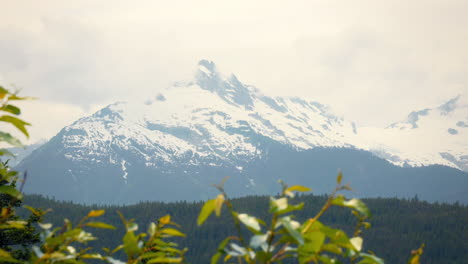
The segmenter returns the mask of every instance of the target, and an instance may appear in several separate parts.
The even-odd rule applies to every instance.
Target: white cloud
[[[189,78],[197,61],[202,58],[214,60],[223,72],[234,72],[240,80],[255,85],[267,94],[308,97],[331,105],[336,111],[363,124],[384,125],[405,117],[410,111],[439,104],[457,94],[468,94],[468,60],[467,1],[291,1],[137,1],[91,1],[67,2],[50,0],[32,1],[9,1],[4,5],[0,30],[0,75],[7,81],[24,88],[24,94],[37,96],[51,107],[68,107],[68,111],[77,111],[116,100],[152,96],[172,82]],[[70,121],[59,114],[51,113],[60,127]]]

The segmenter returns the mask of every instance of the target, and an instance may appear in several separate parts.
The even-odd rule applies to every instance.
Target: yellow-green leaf
[[[302,192],[306,192],[311,191],[311,189],[307,187],[299,185],[295,185],[290,187],[285,190],[286,192],[290,191],[289,192],[295,191]]]
[[[93,210],[89,212],[87,216],[90,217],[97,217],[103,215],[105,212],[105,210]]]
[[[4,186],[0,186],[0,193],[6,194],[11,196],[17,199],[22,199],[22,194],[15,188],[11,186],[2,185]]]
[[[166,215],[164,216],[159,219],[159,223],[163,225],[166,225],[170,223],[171,221],[171,217],[170,215]]]
[[[2,111],[8,112],[15,115],[19,115],[21,112],[21,111],[18,107],[11,105],[6,105],[0,108],[1,112]]]
[[[215,199],[215,212],[217,216],[220,216],[221,211],[225,198],[223,194],[219,194]]]
[[[12,116],[4,115],[2,116],[0,116],[0,121],[9,123],[13,125],[19,130],[27,137],[29,138],[29,134],[25,126],[30,125],[30,124],[18,118]]]
[[[21,142],[10,134],[9,133],[5,133],[0,131],[0,141],[4,141],[10,144],[11,145],[18,147],[22,147],[23,146]]]
[[[182,258],[153,258],[155,259],[151,259],[146,262],[147,264],[156,263],[178,263],[182,262]]]
[[[107,229],[117,229],[113,226],[102,222],[90,222],[86,223],[86,226],[98,228]]]
[[[204,205],[198,217],[197,222],[197,223],[199,226],[203,224],[209,216],[215,209],[215,200],[208,200]]]
[[[338,185],[340,185],[342,181],[343,175],[341,171],[340,170],[337,177],[337,181],[336,179]]]
[[[165,234],[176,236],[180,236],[184,237],[186,235],[181,232],[175,229],[171,228],[166,228],[161,230],[162,233]]]

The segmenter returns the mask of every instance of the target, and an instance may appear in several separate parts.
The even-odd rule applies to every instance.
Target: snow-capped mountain
[[[66,135],[62,141],[69,149],[70,153],[65,155],[70,159],[85,159],[95,162],[125,162],[118,157],[113,158],[111,149],[107,146],[114,144],[124,147],[133,146],[136,155],[145,160],[147,166],[157,166],[162,163],[171,163],[178,162],[178,158],[189,156],[191,164],[197,164],[200,160],[209,161],[214,166],[226,163],[235,166],[262,155],[261,151],[256,147],[259,143],[252,135],[263,137],[303,150],[318,147],[355,147],[359,149],[368,150],[400,166],[406,164],[415,166],[439,164],[464,170],[468,170],[468,116],[468,104],[462,104],[459,96],[439,107],[410,113],[406,121],[393,124],[386,128],[375,128],[369,127],[357,128],[354,124],[332,114],[327,107],[319,103],[298,98],[269,97],[262,94],[254,87],[243,84],[233,75],[226,78],[218,73],[213,62],[200,61],[195,81],[176,85],[142,104],[138,103],[118,103],[108,106],[90,117],[84,118],[65,128]]]
[[[385,129],[367,127],[359,129],[360,137],[356,146],[369,150],[381,157],[386,159],[395,164],[401,166],[405,165],[418,166],[434,164],[439,164],[449,166],[463,170],[468,172],[468,101],[459,95],[453,98],[447,102],[435,108],[428,108],[418,111],[411,112],[405,121],[392,124]]]
[[[73,199],[86,202],[123,202],[153,199],[148,196],[151,188],[158,191],[158,199],[172,200],[183,199],[201,199],[206,197],[206,186],[217,182],[227,174],[233,176],[230,185],[238,195],[254,191],[258,193],[271,193],[278,188],[273,184],[278,177],[301,181],[299,176],[280,176],[279,172],[298,175],[320,170],[316,168],[298,169],[301,165],[295,163],[307,157],[317,159],[317,150],[332,149],[347,157],[354,154],[363,156],[366,164],[375,158],[359,150],[370,151],[397,165],[422,165],[439,164],[466,170],[467,141],[467,106],[460,103],[460,96],[438,108],[411,113],[407,121],[394,124],[387,128],[357,128],[355,124],[335,115],[325,106],[319,103],[298,98],[270,97],[263,94],[255,87],[241,83],[234,75],[226,77],[218,72],[213,62],[201,60],[193,81],[176,84],[143,103],[135,102],[119,102],[108,106],[90,116],[81,119],[66,127],[56,136],[23,161],[18,167],[37,174],[29,186],[29,191],[55,195],[62,199]],[[456,174],[456,186],[467,187],[468,174],[461,172],[450,172]],[[50,181],[67,187],[49,193]],[[270,172],[269,178],[262,174],[285,161],[288,165]],[[180,187],[183,193],[176,193],[162,186],[175,185]],[[369,178],[368,174],[360,167],[356,174]],[[377,190],[374,184],[365,183],[368,189]],[[328,165],[335,174],[338,165]],[[328,181],[322,185],[324,193],[329,185]],[[380,195],[363,191],[360,195]],[[403,196],[415,195],[408,191]],[[109,187],[108,194],[101,189]],[[463,190],[455,194],[465,195]],[[445,197],[440,200],[455,200]],[[121,194],[116,198],[117,189]]]

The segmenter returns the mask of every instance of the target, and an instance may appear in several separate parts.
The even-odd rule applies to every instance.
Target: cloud
[[[150,1],[126,2],[104,1],[82,1],[71,4],[52,0],[28,3],[19,0],[7,2],[0,33],[0,74],[6,82],[23,87],[24,93],[36,96],[49,103],[67,105],[86,111],[96,105],[102,105],[116,100],[141,99],[153,96],[172,82],[189,79],[197,62],[201,58],[214,60],[223,72],[234,72],[240,80],[256,86],[266,94],[308,97],[330,105],[339,113],[362,124],[385,125],[404,118],[411,111],[439,104],[458,94],[468,94],[468,49],[468,32],[465,27],[468,23],[468,3],[464,1],[309,1],[286,3],[282,1]]]

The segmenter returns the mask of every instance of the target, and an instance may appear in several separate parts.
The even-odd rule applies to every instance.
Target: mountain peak
[[[246,108],[251,108],[253,105],[252,93],[248,86],[244,85],[236,76],[232,74],[227,78],[223,77],[217,70],[214,62],[203,59],[199,61],[195,82],[200,88],[204,89],[216,94],[229,103],[235,105],[242,106]]]
[[[203,59],[198,62],[198,69],[206,74],[215,73],[216,73],[216,66],[214,62],[213,61],[205,60],[207,59]]]

